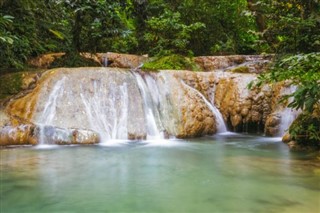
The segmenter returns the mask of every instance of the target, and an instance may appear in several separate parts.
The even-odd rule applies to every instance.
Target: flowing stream
[[[182,85],[183,85],[188,88],[195,92],[195,93],[199,95],[209,108],[215,116],[217,124],[217,131],[218,133],[222,133],[227,131],[227,127],[226,126],[222,115],[219,110],[206,99],[203,94],[202,95],[199,91],[188,85],[182,81],[181,80]]]
[[[154,103],[154,99],[151,94],[153,91],[149,90],[151,89],[148,87],[152,85],[146,83],[141,75],[136,73],[137,72],[133,72],[133,73],[135,77],[141,93],[143,101],[144,109],[145,114],[147,123],[146,125],[147,129],[147,139],[159,139],[163,138],[163,136],[160,131],[158,127],[158,124],[159,126],[161,122],[160,119],[160,115],[156,106],[156,103]]]
[[[288,130],[293,121],[294,121],[301,112],[300,110],[296,110],[291,108],[285,107],[284,107],[280,110],[279,114],[280,118],[280,122],[279,127],[278,136],[283,136]],[[282,89],[281,92],[282,95],[289,95],[293,93],[296,89],[297,87],[292,85],[290,86]],[[293,97],[290,97],[288,100],[289,103],[293,101]]]
[[[0,149],[0,180],[1,212],[6,213],[28,212],[37,213],[70,212],[138,212],[171,213],[190,212],[267,213],[315,213],[320,211],[319,201],[320,189],[320,169],[319,160],[313,159],[312,154],[308,156],[290,152],[285,144],[281,143],[280,139],[234,134],[225,134],[189,140],[163,140],[156,143],[147,141],[129,142],[123,142],[114,146],[56,146],[50,149],[38,149],[31,147],[4,149]]]

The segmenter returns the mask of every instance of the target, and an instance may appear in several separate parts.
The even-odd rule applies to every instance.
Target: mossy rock
[[[148,70],[152,71],[159,70],[186,70],[199,71],[200,69],[197,64],[193,61],[193,59],[179,55],[169,55],[171,56],[157,57],[150,61],[145,63],[142,67],[143,70]]]
[[[57,59],[51,63],[49,68],[68,67],[101,67],[101,65],[97,62],[92,59],[86,58],[77,53],[68,53]]]
[[[237,73],[249,73],[249,68],[246,66],[240,66],[238,67],[237,67],[233,69],[230,70],[230,72]]]

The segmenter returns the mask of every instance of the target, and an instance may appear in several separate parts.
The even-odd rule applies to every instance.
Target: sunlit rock
[[[28,124],[30,125],[9,126],[6,126],[0,127],[0,145],[19,145],[32,144],[34,145],[38,143],[36,138],[35,138],[33,134],[36,126]]]
[[[270,62],[271,58],[272,60],[272,55],[233,55],[229,56],[203,56],[197,57],[195,58],[195,62],[205,71],[210,71],[221,70],[230,69],[228,70],[232,72],[249,73],[260,73],[264,71]]]
[[[137,67],[146,61],[149,58],[146,56],[135,55],[129,54],[124,54],[109,52],[107,53],[98,53],[97,56],[102,65],[110,67],[125,68],[135,68]]]

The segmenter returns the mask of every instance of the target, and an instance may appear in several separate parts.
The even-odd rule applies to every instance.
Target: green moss
[[[300,146],[308,147],[312,147],[315,149],[320,149],[320,117],[319,115],[314,113],[312,114],[308,112],[304,112],[299,115],[297,119],[293,122],[289,129],[289,132],[292,137],[293,140],[297,142]]]
[[[195,71],[200,69],[197,65],[193,60],[193,59],[179,55],[169,55],[171,56],[166,56],[158,58],[155,58],[155,59],[145,63],[142,68],[144,70],[190,70]]]
[[[17,73],[7,74],[0,77],[0,99],[2,99],[15,94],[19,93],[22,89],[22,81],[24,74],[23,72],[21,72]]]
[[[240,66],[235,68],[230,70],[231,72],[236,73],[249,73],[249,68],[246,66]]]
[[[70,54],[65,54],[65,55],[55,60],[50,66],[50,68],[65,67],[100,67],[101,65],[95,61],[91,59],[85,58],[76,53],[68,53]]]

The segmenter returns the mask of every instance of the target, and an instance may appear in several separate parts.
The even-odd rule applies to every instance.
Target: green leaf
[[[64,40],[64,37],[62,33],[58,31],[50,29],[48,30],[59,39],[62,40]]]

